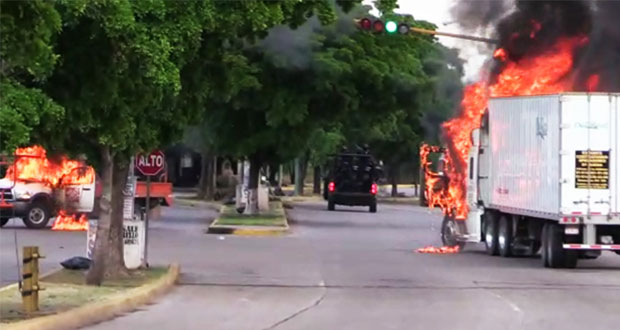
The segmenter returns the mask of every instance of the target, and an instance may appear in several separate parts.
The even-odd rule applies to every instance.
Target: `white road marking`
[[[511,308],[514,311],[518,313],[523,313],[521,309],[514,303],[506,298],[494,292],[490,291],[488,291],[496,297],[502,300],[508,304]]]

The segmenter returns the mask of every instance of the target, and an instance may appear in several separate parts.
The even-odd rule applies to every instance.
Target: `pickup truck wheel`
[[[543,243],[543,249],[545,249],[545,255],[546,259],[545,266],[552,268],[575,268],[577,264],[578,254],[576,251],[566,250],[562,247],[564,235],[562,227],[556,223],[550,223],[545,224],[546,230],[544,231],[545,235]]]
[[[23,220],[24,224],[29,228],[34,229],[40,229],[46,227],[50,219],[51,215],[51,211],[49,206],[45,202],[41,201],[35,201],[30,205],[26,214]]]
[[[512,226],[512,220],[507,214],[502,214],[499,221],[498,236],[498,246],[499,254],[503,257],[510,257],[512,254],[512,243],[513,239]]]
[[[2,227],[7,224],[10,219],[8,218],[7,218],[0,218],[0,227]]]
[[[497,219],[494,213],[488,213],[485,218],[485,242],[486,250],[487,254],[492,255],[498,255],[498,237]]]

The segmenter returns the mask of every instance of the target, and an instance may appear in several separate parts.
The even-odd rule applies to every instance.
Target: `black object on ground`
[[[60,263],[65,269],[76,270],[84,270],[89,269],[91,264],[91,260],[87,258],[83,257],[76,256],[68,259]]]

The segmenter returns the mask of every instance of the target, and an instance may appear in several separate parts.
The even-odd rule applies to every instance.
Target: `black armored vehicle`
[[[335,210],[335,205],[362,206],[368,206],[370,212],[376,212],[377,206],[376,196],[378,189],[377,182],[382,175],[382,167],[369,152],[367,148],[360,149],[356,152],[349,152],[345,149],[340,153],[332,157],[330,162],[329,171],[325,179],[324,197],[328,202],[328,210]]]

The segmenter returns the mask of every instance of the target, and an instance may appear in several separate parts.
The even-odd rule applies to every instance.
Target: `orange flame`
[[[590,76],[589,76],[586,82],[587,88],[588,91],[591,92],[595,91],[597,88],[599,84],[599,81],[600,77],[598,74],[594,74]]]
[[[90,184],[94,182],[95,176],[94,169],[76,160],[70,160],[63,156],[56,160],[47,158],[46,150],[40,146],[36,145],[31,147],[19,148],[15,151],[15,162],[8,168],[5,178],[16,181],[35,182],[40,182],[54,188],[57,188],[69,185]],[[57,230],[80,231],[88,229],[88,218],[83,214],[77,220],[75,215],[68,215],[65,210],[60,210],[51,230]]]
[[[59,231],[87,231],[89,226],[87,217],[83,213],[77,220],[75,214],[69,215],[63,210],[61,210],[58,215],[52,227],[52,230]]]
[[[430,246],[425,246],[427,247],[417,249],[416,252],[421,253],[442,254],[452,254],[460,252],[460,248],[458,245],[453,247],[447,246],[438,247]]]
[[[576,49],[588,42],[587,37],[581,36],[569,38],[561,38],[545,52],[532,56],[522,58],[517,62],[510,61],[506,62],[509,58],[507,50],[500,48],[494,52],[494,57],[504,63],[501,71],[493,82],[482,81],[465,87],[459,116],[443,124],[444,133],[451,150],[445,154],[447,166],[446,173],[449,179],[448,188],[444,187],[440,193],[433,194],[438,200],[430,198],[429,207],[440,206],[444,213],[461,220],[466,218],[469,210],[466,201],[466,174],[468,154],[472,145],[471,134],[473,130],[480,127],[481,119],[486,110],[489,97],[501,97],[523,95],[536,95],[557,93],[572,89],[573,81],[571,71],[573,64],[573,54]],[[430,180],[428,184],[427,193],[434,188],[430,185],[438,183],[433,178],[433,173],[424,167],[426,175]],[[595,88],[598,83],[598,76],[592,76],[588,82],[588,87]],[[428,162],[428,154],[421,149],[422,163]],[[537,23],[533,22],[532,38],[540,28]]]
[[[63,156],[58,160],[51,160],[47,158],[46,150],[40,146],[31,146],[33,147],[19,148],[15,151],[15,163],[8,168],[5,178],[12,179],[14,178],[19,181],[32,181],[45,183],[53,187],[60,185],[77,184],[87,184],[93,182],[95,175],[94,171],[92,167],[88,167],[76,160],[70,160]]]

